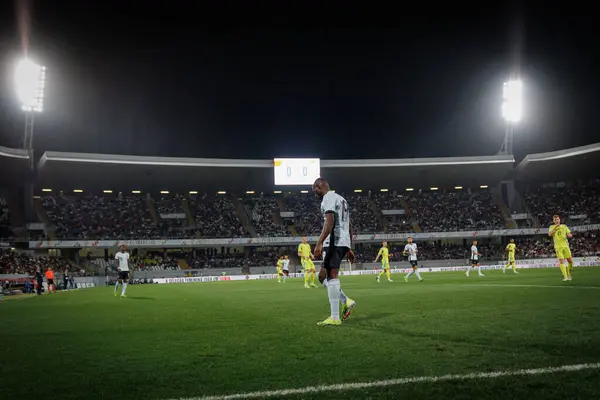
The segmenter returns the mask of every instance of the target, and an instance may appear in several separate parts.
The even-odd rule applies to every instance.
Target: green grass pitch
[[[407,283],[397,274],[393,283],[376,283],[374,276],[341,277],[343,291],[358,302],[352,317],[341,327],[319,327],[315,324],[329,315],[329,307],[325,288],[305,290],[301,279],[290,279],[285,285],[272,281],[253,281],[129,286],[127,299],[114,298],[112,288],[97,288],[29,298],[7,299],[0,304],[0,392],[5,399],[27,398],[36,393],[43,399],[167,399],[208,396],[413,377],[550,367],[600,362],[600,268],[576,268],[573,283],[563,283],[558,269],[522,270],[520,275],[489,270],[486,277],[465,277],[464,273],[424,273],[425,283],[412,279]],[[533,399],[598,398],[600,391],[600,369],[582,371],[456,381],[416,383],[332,392],[303,393],[286,397],[292,399],[313,399],[386,398]]]

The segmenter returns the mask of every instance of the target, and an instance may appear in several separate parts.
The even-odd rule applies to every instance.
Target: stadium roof
[[[27,150],[21,149],[13,149],[0,146],[0,184],[21,184],[27,177],[29,170],[29,162],[30,158]]]
[[[194,159],[188,158],[150,157],[75,153],[45,152],[38,166],[38,186],[61,190],[81,189],[96,190],[108,189],[120,191],[140,190],[145,191],[170,190],[182,192],[192,190],[203,192],[226,190],[241,193],[246,190],[269,191],[277,189],[274,184],[273,160]],[[504,178],[513,170],[515,159],[511,156],[493,156],[446,158],[355,160],[321,160],[321,174],[329,180],[333,187],[341,190],[362,189],[378,190],[382,188],[402,190],[409,187],[419,188],[482,185],[495,183]],[[301,190],[301,187],[279,188],[283,190]]]
[[[515,177],[519,180],[529,180],[533,179],[550,182],[551,181],[574,180],[580,178],[588,178],[597,177],[600,169],[600,143],[590,145],[551,152],[527,155],[517,166],[515,172]]]

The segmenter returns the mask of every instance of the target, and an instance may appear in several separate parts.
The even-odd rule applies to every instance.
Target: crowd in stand
[[[558,213],[566,223],[587,224],[593,224],[600,223],[600,180],[587,183],[556,183],[526,188],[524,191],[524,199],[533,217],[538,221],[541,226],[549,226],[552,222],[552,216]]]
[[[4,197],[0,197],[0,240],[8,239],[14,236],[10,224],[10,219],[9,210],[6,201]]]
[[[219,196],[212,198],[206,196],[202,197],[201,196],[190,198],[190,203],[191,209],[195,210],[196,233],[198,237],[243,237],[247,235],[236,213],[234,204],[230,198],[226,196]]]
[[[130,239],[145,239],[156,237],[156,228],[146,207],[146,200],[142,197],[128,197],[120,195],[108,197],[92,196],[70,198],[65,196],[43,198],[43,204],[49,219],[53,226],[57,239],[101,239],[109,240],[117,238]]]
[[[437,191],[425,191],[415,194],[405,195],[410,209],[410,216],[417,221],[422,231],[427,232],[437,232],[467,230],[487,230],[505,228],[506,225],[498,207],[495,203],[492,195],[489,191],[473,192],[465,190],[443,192]]]
[[[0,249],[0,274],[27,274],[31,276],[35,273],[36,268],[40,268],[42,272],[46,271],[49,266],[55,271],[62,272],[66,269],[72,269],[66,259],[58,257],[39,257],[31,256],[9,249]],[[85,271],[80,270],[71,272],[81,277],[86,275]]]
[[[275,198],[269,197],[261,197],[259,198],[250,198],[246,199],[245,204],[250,214],[253,226],[259,236],[288,236],[289,232],[286,226],[277,222],[276,216],[281,210]]]
[[[160,214],[186,214],[183,205],[184,195],[163,195],[154,203],[159,216],[155,222],[150,208],[152,203],[143,196],[68,196],[46,197],[42,201],[58,239],[123,239],[227,237],[249,237],[248,229],[260,237],[289,235],[294,231],[299,235],[319,235],[323,225],[319,202],[313,194],[287,194],[280,199],[272,197],[248,197],[242,201],[242,206],[237,211],[231,196],[189,196],[190,218],[160,218]],[[507,228],[506,221],[490,190],[465,190],[443,191],[429,191],[407,192],[401,195],[394,193],[358,194],[346,195],[350,207],[351,219],[354,233],[390,233],[411,232],[419,229],[423,232],[492,230]],[[570,217],[565,221],[569,226],[600,222],[600,183],[583,185],[546,185],[523,190],[524,199],[533,217],[543,226],[548,225],[553,214]],[[8,217],[8,213],[0,198],[0,238]],[[526,219],[519,222],[520,227],[532,226],[532,221]],[[248,228],[243,227],[240,217],[247,218]],[[281,211],[292,212],[293,216],[280,216]],[[245,212],[246,216],[237,217],[239,212]]]

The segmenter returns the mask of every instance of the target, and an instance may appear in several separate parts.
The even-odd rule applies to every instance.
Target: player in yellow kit
[[[281,279],[283,275],[283,269],[284,259],[284,255],[280,256],[277,262],[276,267],[278,278],[278,283],[281,283]]]
[[[568,227],[561,223],[560,217],[557,215],[553,215],[553,224],[549,229],[548,235],[553,238],[554,246],[560,269],[563,275],[563,281],[572,281],[572,276],[573,264],[571,252],[568,241],[568,239],[573,237]],[[565,268],[565,260],[569,264]]]
[[[380,249],[376,258],[374,261],[375,263],[381,256],[382,271],[377,277],[377,282],[380,282],[380,277],[385,274],[386,274],[388,282],[394,282],[391,280],[391,276],[389,260],[389,251],[387,242],[382,242],[382,248]]]
[[[304,270],[305,282],[304,287],[308,289],[311,287],[317,287],[315,284],[316,274],[316,270],[313,261],[314,257],[311,251],[310,244],[307,243],[307,239],[304,235],[302,238],[302,243],[298,247],[298,255],[301,260],[301,264]],[[311,280],[310,287],[309,284],[309,280]]]
[[[516,270],[516,258],[515,260],[516,245],[514,239],[511,239],[509,244],[506,246],[507,256],[507,263],[503,269],[503,273],[505,273],[507,268],[512,267],[514,273],[517,274],[519,273]]]

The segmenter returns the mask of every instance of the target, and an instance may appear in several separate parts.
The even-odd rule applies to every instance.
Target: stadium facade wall
[[[227,246],[253,246],[276,245],[298,245],[301,241],[301,237],[261,237],[257,238],[185,239],[116,240],[78,240],[56,241],[30,241],[28,246],[32,249],[67,248],[111,248],[123,245],[139,248],[181,248]],[[537,235],[546,233],[549,228],[526,228],[522,229],[487,230],[479,231],[433,232],[388,234],[380,233],[355,235],[354,243],[367,243],[385,241],[404,241],[410,236],[417,240],[499,237],[508,237]],[[580,232],[600,229],[600,224],[572,226],[571,231]],[[318,236],[309,236],[308,241],[313,243],[318,240]]]

